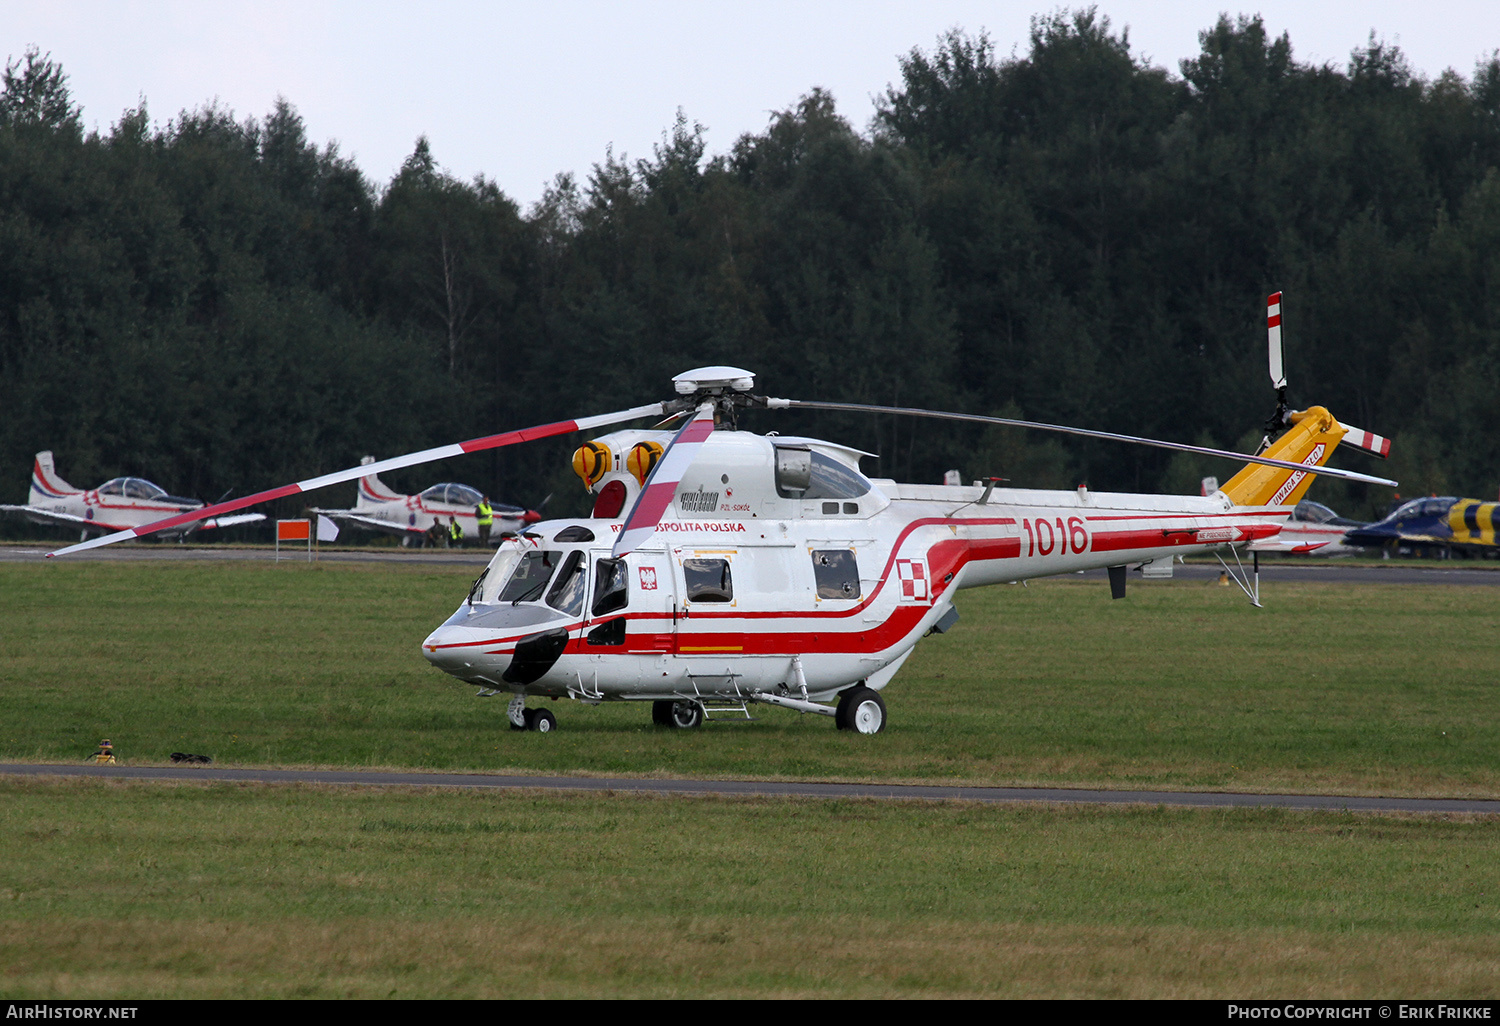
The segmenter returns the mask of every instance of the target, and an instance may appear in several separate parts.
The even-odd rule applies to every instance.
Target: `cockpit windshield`
[[[1311,500],[1303,500],[1295,507],[1292,519],[1296,521],[1307,523],[1322,524],[1338,519],[1337,513],[1329,507]]]
[[[1446,515],[1452,503],[1451,498],[1434,498],[1413,499],[1400,507],[1387,519],[1405,520],[1422,516],[1441,516]]]
[[[563,553],[550,550],[534,550],[523,554],[499,596],[497,601],[516,603],[534,601],[540,599],[548,582],[562,559]]]
[[[126,478],[125,493],[127,497],[146,500],[161,498],[167,495],[166,490],[147,480],[136,478]]]
[[[121,496],[132,499],[147,500],[160,498],[167,495],[165,489],[145,479],[122,477],[113,479],[99,487],[98,492],[103,495]]]
[[[421,499],[428,503],[447,503],[462,506],[476,506],[483,497],[479,491],[466,485],[448,482],[433,485],[420,494]]]

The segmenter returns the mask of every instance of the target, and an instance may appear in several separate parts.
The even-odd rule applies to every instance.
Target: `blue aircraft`
[[[1490,557],[1500,553],[1497,531],[1500,527],[1500,503],[1469,498],[1433,496],[1411,500],[1402,504],[1381,521],[1351,528],[1345,536],[1345,543],[1368,548],[1382,548],[1390,552],[1407,551],[1419,555]]]

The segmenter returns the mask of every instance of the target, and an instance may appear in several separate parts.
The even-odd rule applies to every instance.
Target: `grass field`
[[[1210,997],[1493,997],[1500,981],[1500,822],[1252,811],[993,807],[950,803],[699,799],[214,785],[149,785],[79,780],[0,784],[0,997],[436,997],[787,996]]]
[[[0,991],[5,997],[190,996],[1495,996],[1500,989],[1500,824],[1492,820],[1251,811],[983,807],[979,805],[520,794],[0,780]],[[875,738],[842,735],[825,719],[765,709],[757,722],[682,733],[651,727],[644,706],[557,704],[561,730],[541,736],[505,730],[502,706],[428,668],[416,645],[466,592],[467,571],[413,567],[83,563],[0,566],[0,760],[80,762],[107,735],[128,763],[162,763],[174,749],[212,754],[221,763],[1211,788],[1500,797],[1493,588],[1271,585],[1258,611],[1232,590],[1183,582],[1135,586],[1126,602],[1110,602],[1105,586],[1065,580],[965,593],[959,629],[927,640],[886,692],[891,726]]]

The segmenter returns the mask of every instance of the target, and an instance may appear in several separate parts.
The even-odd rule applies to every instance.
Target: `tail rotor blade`
[[[1281,331],[1281,307],[1282,293],[1278,291],[1268,297],[1267,304],[1268,345],[1269,353],[1269,372],[1273,387],[1279,390],[1285,388],[1287,383],[1284,370]]]
[[[692,418],[679,430],[648,477],[628,515],[612,551],[613,558],[621,558],[649,539],[668,508],[678,485],[714,427],[713,404],[705,403]]]
[[[153,523],[103,536],[49,553],[49,557],[70,554],[146,535],[234,511],[252,505],[305,492],[366,476],[452,457],[650,416],[660,416],[665,410],[660,402],[628,410],[531,427],[456,443],[358,466],[198,509]]]
[[[1383,459],[1388,459],[1391,445],[1390,439],[1348,424],[1340,423],[1347,433],[1342,441],[1346,444],[1350,444]]]

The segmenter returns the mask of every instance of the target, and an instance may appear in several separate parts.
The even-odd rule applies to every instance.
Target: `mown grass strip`
[[[334,788],[0,780],[0,985],[3,996],[788,996],[1491,997],[1500,981],[1500,821],[1477,819],[1212,810],[987,807],[967,804],[343,790]]]

